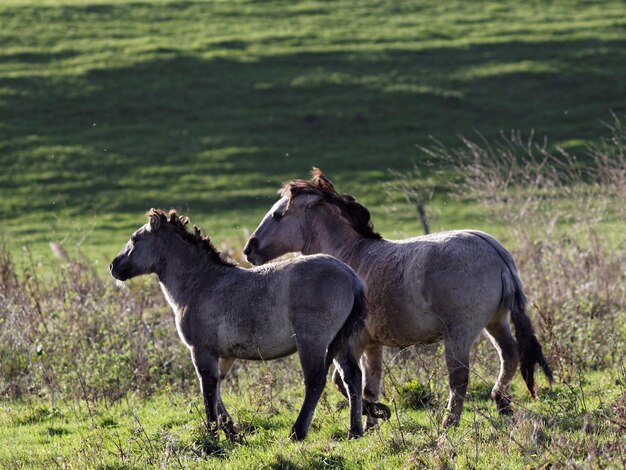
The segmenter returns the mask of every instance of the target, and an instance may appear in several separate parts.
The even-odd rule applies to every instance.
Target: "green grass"
[[[7,0],[0,7],[0,211],[4,216],[0,233],[14,250],[27,243],[40,255],[52,239],[74,250],[77,244],[92,258],[107,260],[119,249],[149,207],[175,207],[191,216],[218,241],[239,245],[272,203],[277,186],[285,179],[305,176],[312,165],[322,166],[342,191],[353,193],[371,207],[378,229],[392,237],[418,233],[411,209],[389,213],[389,201],[380,183],[390,178],[386,168],[406,169],[424,157],[415,145],[429,143],[429,135],[454,146],[457,134],[471,134],[475,129],[488,138],[513,128],[549,136],[552,143],[575,149],[606,134],[598,121],[610,119],[609,110],[624,114],[626,103],[626,8],[622,2],[565,1],[545,2],[441,1],[335,2],[242,1],[222,2],[172,1],[133,2],[127,1]],[[449,202],[443,209],[442,226],[486,228],[480,208]]]
[[[590,373],[570,386],[558,385],[551,392],[544,390],[542,401],[532,403],[520,380],[515,381],[516,414],[511,418],[499,418],[488,396],[490,385],[474,377],[461,426],[445,433],[437,426],[441,403],[434,408],[415,410],[397,406],[393,418],[354,442],[346,439],[347,409],[338,411],[339,394],[329,386],[319,406],[308,438],[302,443],[292,443],[287,437],[302,399],[301,389],[293,386],[272,391],[251,381],[243,374],[238,375],[239,395],[226,383],[225,403],[245,430],[244,444],[232,444],[221,436],[219,442],[211,441],[202,428],[201,400],[198,392],[186,394],[164,390],[147,400],[132,395],[113,404],[102,401],[70,401],[57,403],[53,409],[40,400],[1,404],[0,431],[0,465],[8,468],[65,466],[69,468],[137,468],[166,465],[176,468],[401,468],[407,464],[417,468],[437,468],[445,464],[458,468],[516,468],[568,461],[582,464],[592,444],[601,448],[607,443],[619,443],[619,435],[610,427],[611,403],[621,394],[612,374]],[[251,366],[253,372],[263,368],[263,374],[281,374],[270,365]],[[387,381],[387,399],[397,400],[397,394]],[[298,366],[290,359],[287,368]]]

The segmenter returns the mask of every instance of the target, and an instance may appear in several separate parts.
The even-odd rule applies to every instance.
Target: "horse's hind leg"
[[[365,430],[369,429],[377,425],[378,418],[389,419],[392,413],[387,406],[377,402],[380,396],[382,379],[382,346],[374,345],[364,349],[359,340],[353,346],[354,355],[355,359],[360,357],[360,364],[362,372],[363,390],[362,402],[363,404],[363,415],[367,416]],[[333,382],[345,398],[349,399],[348,394],[339,370],[335,369],[332,378]]]
[[[363,379],[363,394],[362,398],[363,408],[363,414],[367,417],[365,429],[370,429],[376,426],[379,418],[388,419],[391,415],[389,408],[381,403],[376,402],[380,396],[382,380],[382,346],[371,346],[363,350],[360,361]],[[343,380],[339,371],[336,368],[333,374],[333,382],[344,396],[349,399]],[[354,357],[359,357],[358,350]]]
[[[338,367],[335,367],[335,368],[332,375],[332,381],[338,390],[345,398],[349,400],[349,397],[348,392],[346,388],[340,371]]]
[[[456,338],[452,336],[445,339],[445,354],[449,378],[450,393],[447,410],[448,413],[442,423],[445,428],[458,424],[463,407],[465,397],[469,381],[469,359],[470,349],[473,342],[464,337]]]
[[[381,418],[386,420],[390,418],[391,412],[387,406],[377,402],[380,396],[382,377],[382,346],[377,345],[366,348],[362,353],[360,362],[363,378],[363,415],[367,416],[365,430],[370,429],[377,425],[378,419]],[[339,372],[336,368],[333,374],[333,382],[344,396],[349,399],[347,392],[344,386],[343,380]],[[358,350],[354,357],[359,357]]]
[[[335,359],[336,368],[334,373],[340,375],[347,391],[350,408],[350,422],[349,437],[358,437],[363,434],[362,417],[362,375],[357,362],[350,347],[338,353]]]
[[[499,374],[495,385],[492,390],[491,396],[495,401],[499,414],[509,414],[512,412],[511,405],[511,399],[507,392],[507,389],[515,374],[519,363],[519,356],[517,344],[511,333],[510,327],[506,316],[500,316],[497,320],[489,324],[486,328],[487,335],[498,352],[501,361]]]
[[[305,438],[313,416],[316,407],[326,383],[327,368],[325,358],[326,352],[325,347],[315,347],[312,345],[298,343],[298,351],[303,372],[305,388],[305,398],[299,414],[291,432],[292,439],[297,440],[301,440]]]

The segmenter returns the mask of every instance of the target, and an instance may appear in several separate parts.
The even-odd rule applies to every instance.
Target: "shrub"
[[[417,409],[428,406],[433,398],[433,394],[430,385],[423,383],[418,379],[413,379],[401,385],[398,390],[398,397],[401,404],[406,407]]]
[[[48,396],[53,407],[56,396],[116,400],[131,390],[146,395],[167,384],[184,388],[189,378],[195,379],[187,353],[177,337],[172,316],[155,282],[133,282],[133,289],[118,288],[112,280],[101,278],[86,261],[66,259],[52,270],[44,271],[33,260],[19,273],[6,248],[0,247],[0,395],[14,398],[30,394]]]

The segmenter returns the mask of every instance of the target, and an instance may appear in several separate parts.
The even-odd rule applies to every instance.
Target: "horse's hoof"
[[[499,392],[492,392],[491,397],[495,401],[497,409],[499,415],[513,415],[512,402],[506,394]]]
[[[364,415],[370,418],[379,418],[384,420],[388,420],[391,416],[391,410],[385,405],[381,403],[371,402],[363,402],[363,415]]]
[[[368,417],[365,424],[364,429],[365,432],[370,432],[371,430],[376,429],[379,425],[378,420],[374,418]]]
[[[354,431],[350,430],[348,432],[348,439],[350,440],[359,438],[363,436],[363,432],[362,430],[358,431]]]
[[[302,431],[298,432],[295,428],[292,428],[291,431],[290,435],[290,439],[297,442],[301,441],[306,438],[307,433]]]
[[[385,421],[389,421],[391,417],[391,410],[388,406],[384,405],[381,403],[375,403],[377,417]]]
[[[230,442],[237,443],[243,443],[243,434],[237,430],[237,428],[234,424],[230,423],[230,425],[224,425],[222,428],[226,436]]]
[[[460,417],[459,416],[451,415],[447,415],[443,421],[442,425],[444,429],[445,429],[456,426],[459,424]]]

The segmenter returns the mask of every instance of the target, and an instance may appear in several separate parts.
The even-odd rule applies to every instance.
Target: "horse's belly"
[[[292,354],[297,350],[294,333],[290,329],[285,329],[281,331],[275,331],[271,333],[258,332],[244,339],[234,339],[221,341],[220,348],[220,355],[224,357],[230,357],[248,360],[269,360],[287,356]]]
[[[437,317],[429,313],[423,313],[401,309],[388,309],[383,311],[375,308],[370,310],[369,316],[366,321],[366,327],[370,337],[376,342],[387,346],[402,347],[410,346],[416,344],[430,344],[441,340],[442,336],[442,323]]]

